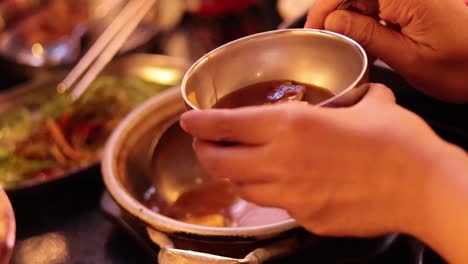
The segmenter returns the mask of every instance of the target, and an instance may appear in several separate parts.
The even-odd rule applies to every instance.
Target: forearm
[[[414,228],[415,235],[429,245],[450,263],[468,263],[468,157],[464,151],[449,145],[446,150],[440,152],[440,160],[434,167],[433,172],[424,186],[424,190],[420,208],[415,208],[420,212],[419,227]]]

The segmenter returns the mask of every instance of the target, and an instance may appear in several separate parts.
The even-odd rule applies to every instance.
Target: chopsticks
[[[74,101],[78,99],[85,91],[87,87],[91,84],[108,63],[112,60],[115,55],[125,43],[128,38],[134,31],[157,0],[129,0],[122,10],[91,47],[77,64],[57,87],[57,92],[64,93],[71,89],[69,96]]]

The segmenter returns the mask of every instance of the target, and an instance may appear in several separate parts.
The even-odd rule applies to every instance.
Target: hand
[[[468,78],[466,78],[468,70],[468,31],[462,29],[468,22],[468,9],[462,0],[359,0],[355,7],[365,11],[366,1],[379,1],[380,7],[379,18],[390,26],[385,26],[375,19],[349,11],[333,11],[342,0],[316,0],[310,10],[306,27],[313,28],[322,28],[349,36],[361,44],[367,51],[371,55],[381,59],[407,79],[414,87],[427,94],[443,100],[468,103]]]
[[[411,232],[413,227],[419,225],[419,219],[414,214],[415,208],[423,198],[421,187],[446,145],[418,116],[396,105],[394,97],[389,89],[381,85],[373,85],[365,98],[352,108],[319,108],[308,105],[290,103],[268,106],[221,110],[190,111],[181,116],[182,128],[195,137],[194,148],[200,161],[210,174],[231,179],[237,186],[241,197],[261,205],[284,208],[303,226],[315,234],[337,236],[349,235],[356,236],[372,236],[396,231]],[[230,146],[215,143],[221,141],[238,143]]]

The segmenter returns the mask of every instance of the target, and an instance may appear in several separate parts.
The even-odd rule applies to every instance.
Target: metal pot
[[[270,258],[293,253],[305,245],[309,245],[319,242],[320,238],[301,229],[293,218],[269,224],[250,227],[207,227],[190,224],[175,220],[153,211],[144,204],[143,195],[157,177],[152,171],[154,154],[160,142],[166,131],[178,124],[178,116],[186,110],[178,87],[167,91],[151,99],[135,110],[123,121],[110,138],[106,147],[102,162],[102,171],[105,184],[111,196],[127,215],[143,224],[150,239],[160,247],[158,263],[261,263]],[[194,159],[190,136],[181,136],[174,139],[181,145],[176,145],[167,153],[173,156],[168,166],[166,173],[173,173],[183,168]],[[372,247],[365,249],[374,254],[387,248],[396,238],[392,235],[371,240]]]

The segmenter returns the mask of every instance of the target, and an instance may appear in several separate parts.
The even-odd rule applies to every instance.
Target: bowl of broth
[[[287,102],[292,101],[301,101],[320,106],[350,106],[360,100],[367,90],[368,74],[368,60],[364,49],[355,41],[345,36],[324,30],[304,29],[285,29],[265,32],[245,37],[226,44],[210,52],[195,62],[185,75],[181,87],[182,95],[187,109],[229,108]]]

